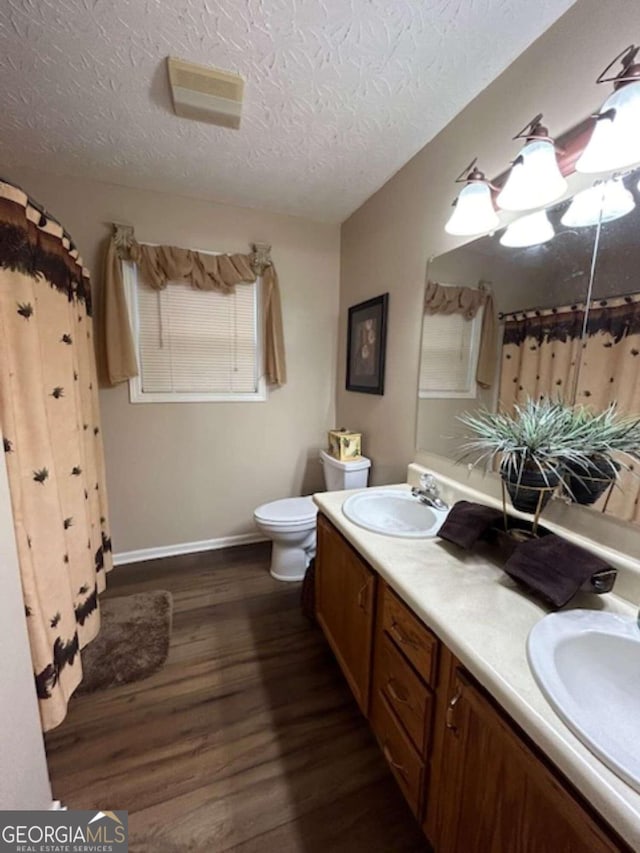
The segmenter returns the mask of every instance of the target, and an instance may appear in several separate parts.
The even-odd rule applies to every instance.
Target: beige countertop
[[[373,533],[350,522],[341,511],[344,500],[354,491],[315,494],[314,499],[319,508],[391,587],[442,641],[622,837],[636,850],[640,850],[640,795],[614,774],[579,741],[551,708],[532,676],[526,657],[526,639],[533,625],[549,612],[543,605],[527,595],[505,574],[487,551],[470,553],[437,539],[404,539]],[[636,610],[630,603],[612,593],[599,596],[581,593],[572,600],[572,607],[597,608],[635,617]],[[410,488],[396,485],[388,488]]]

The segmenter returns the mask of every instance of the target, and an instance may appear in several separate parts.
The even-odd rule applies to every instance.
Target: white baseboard
[[[168,557],[215,550],[247,544],[268,541],[261,533],[247,533],[193,542],[180,543],[172,545],[154,547],[122,552],[113,555],[114,566],[140,562]]]

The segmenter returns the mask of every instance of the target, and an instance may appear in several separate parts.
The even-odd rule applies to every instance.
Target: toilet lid
[[[256,509],[254,514],[259,520],[275,523],[310,522],[314,521],[317,515],[317,508],[311,497],[297,497],[277,500],[263,505]]]

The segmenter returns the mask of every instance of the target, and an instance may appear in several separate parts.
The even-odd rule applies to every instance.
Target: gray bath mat
[[[168,591],[156,591],[103,600],[101,604],[101,628],[98,636],[81,651],[83,679],[77,690],[76,694],[87,694],[110,687],[144,679],[162,667],[168,655],[171,631],[172,613],[172,597]]]

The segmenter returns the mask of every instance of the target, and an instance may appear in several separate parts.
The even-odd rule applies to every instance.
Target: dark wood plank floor
[[[128,809],[132,851],[167,853],[235,851],[242,853],[417,853],[428,849],[420,830],[398,790],[319,630],[302,617],[299,606],[300,586],[277,583],[268,576],[268,546],[256,545],[205,554],[168,559],[113,570],[107,596],[167,588],[174,598],[174,623],[169,660],[163,670],[146,680],[72,700],[66,721],[46,738],[54,796],[71,808]]]

